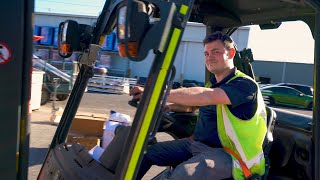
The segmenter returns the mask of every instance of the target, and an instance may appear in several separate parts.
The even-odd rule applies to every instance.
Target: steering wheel
[[[162,121],[160,125],[163,126],[163,130],[164,129],[168,127],[173,123],[175,122],[175,120],[170,114],[170,113],[163,112],[162,115],[162,119],[161,119]],[[133,99],[131,100],[129,100],[128,103],[130,105],[137,108],[139,104],[139,100]]]

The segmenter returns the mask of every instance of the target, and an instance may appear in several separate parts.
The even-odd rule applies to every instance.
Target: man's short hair
[[[231,37],[224,33],[219,31],[215,32],[211,34],[207,35],[203,41],[203,45],[207,45],[205,44],[218,40],[222,41],[224,44],[226,49],[230,50],[231,48],[235,48],[236,44],[234,42]]]

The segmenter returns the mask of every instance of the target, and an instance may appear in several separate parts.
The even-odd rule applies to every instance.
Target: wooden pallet
[[[129,93],[129,90],[130,86],[136,85],[137,79],[133,78],[127,78],[111,76],[101,75],[95,75],[95,76],[90,79],[89,78],[88,87],[88,91],[100,92],[103,93],[120,94]]]

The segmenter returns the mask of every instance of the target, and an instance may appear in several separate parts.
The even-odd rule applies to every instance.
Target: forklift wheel
[[[45,105],[48,101],[49,103],[50,97],[50,93],[46,88],[42,88],[41,97],[41,105]]]
[[[56,97],[59,101],[63,101],[67,99],[69,95],[67,94],[57,94]]]

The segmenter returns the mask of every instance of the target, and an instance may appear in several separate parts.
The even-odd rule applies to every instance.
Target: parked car
[[[261,91],[263,96],[265,100],[269,101],[270,106],[271,105],[284,105],[298,107],[303,108],[312,109],[313,103],[313,97],[309,95],[307,95],[298,90],[291,87],[274,85],[275,86],[266,86],[261,88]]]
[[[280,86],[286,86],[291,87],[298,90],[307,95],[312,96],[313,96],[313,92],[314,92],[313,88],[310,86],[301,84],[287,83],[280,83],[275,85]]]

